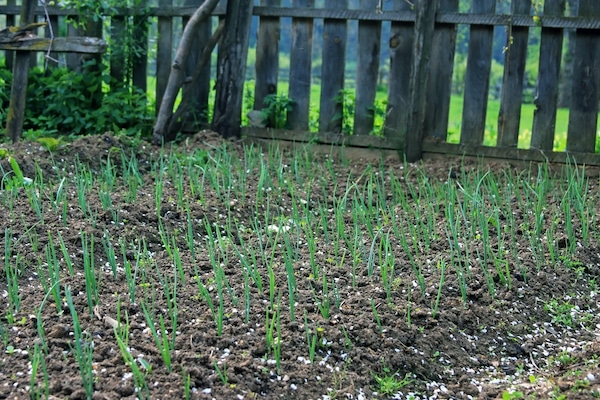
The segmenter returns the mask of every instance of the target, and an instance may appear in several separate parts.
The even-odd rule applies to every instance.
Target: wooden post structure
[[[219,57],[217,71],[216,90],[212,129],[226,138],[231,137],[239,137],[241,133],[241,113],[248,47],[253,5],[253,0],[229,0],[227,3],[224,35],[220,44]]]
[[[426,90],[424,90],[427,86],[434,31],[438,0],[420,0],[415,6],[417,10],[415,30],[413,65],[411,73],[410,90],[410,96],[411,96],[409,108],[410,113],[408,123],[408,129],[405,142],[405,154],[407,162],[416,162],[422,158],[422,154],[424,131],[424,121],[426,117]]]
[[[347,33],[347,20],[329,19],[325,18],[323,28],[322,65],[321,78],[326,77],[327,79],[321,81],[319,128],[319,132],[333,132],[338,133],[342,131],[343,127],[343,100],[341,97],[344,86]],[[344,10],[348,8],[348,0],[326,0],[325,4],[327,8]]]
[[[567,151],[584,153],[594,151],[598,122],[598,107],[600,96],[600,36],[597,30],[577,29],[575,58],[573,65],[573,84],[569,118],[567,142]],[[597,0],[579,0],[579,17],[600,17],[600,5]]]
[[[558,94],[560,70],[563,42],[563,30],[555,28],[542,28],[540,48],[540,57],[536,97],[534,101],[535,105],[531,144],[531,148],[546,151],[552,151],[556,127],[556,114],[558,103]],[[544,6],[544,16],[563,16],[565,8],[565,0],[546,0]]]
[[[527,54],[528,38],[529,31],[528,27],[516,27],[509,25],[508,30],[505,58],[504,73],[500,109],[498,119],[498,130],[497,145],[503,147],[517,147],[518,141],[520,123],[524,74]],[[511,15],[529,15],[531,4],[531,0],[511,0]]]
[[[287,115],[287,124],[290,129],[305,130],[309,130],[310,92],[312,77],[311,73],[312,65],[313,33],[314,19],[292,18],[292,40],[290,54],[289,88],[288,97],[294,100],[294,105]],[[314,0],[293,0],[293,6],[299,8],[310,8],[314,7]]]
[[[359,21],[358,34],[358,46],[356,80],[356,100],[354,120],[354,134],[365,135],[369,135],[373,129],[374,125],[374,106],[377,89],[377,83],[379,71],[379,67],[381,40],[381,21]],[[372,10],[374,4],[373,0],[360,0],[360,8],[366,10]]]
[[[0,50],[16,50],[13,71],[13,77],[6,129],[6,134],[13,142],[17,142],[21,137],[25,112],[28,76],[32,51],[40,51],[47,52],[49,48],[52,52],[72,52],[98,54],[106,51],[106,43],[100,39],[83,37],[63,38],[37,38],[28,36],[35,36],[31,31],[44,24],[33,24],[36,2],[32,0],[24,0],[20,15],[21,23],[20,27],[23,35],[12,40],[4,40],[0,42]]]
[[[7,120],[6,133],[13,142],[17,142],[21,136],[24,116],[25,112],[26,96],[28,81],[28,74],[31,60],[29,52],[16,52],[14,61],[13,72],[13,78],[10,102]],[[21,10],[20,17],[20,23],[22,27],[33,22],[36,2],[33,0],[24,0]]]

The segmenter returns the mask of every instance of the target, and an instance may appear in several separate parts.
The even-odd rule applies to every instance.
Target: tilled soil
[[[85,399],[80,370],[74,355],[74,323],[65,295],[68,286],[81,324],[84,346],[93,346],[93,399],[137,398],[169,399],[198,398],[233,399],[268,398],[302,399],[445,398],[598,398],[600,394],[600,321],[596,281],[600,278],[599,228],[592,225],[589,242],[577,245],[573,255],[560,228],[553,239],[561,243],[561,258],[536,270],[525,234],[517,230],[514,239],[522,265],[532,265],[526,274],[510,263],[505,267],[513,273],[510,287],[496,274],[493,298],[475,254],[463,262],[471,265],[466,302],[462,300],[457,274],[449,269],[435,310],[440,278],[439,261],[449,262],[449,244],[443,223],[432,235],[429,248],[423,245],[423,238],[410,238],[418,256],[414,263],[421,265],[427,294],[421,295],[410,260],[394,234],[387,235],[395,262],[391,293],[385,292],[377,256],[382,233],[359,232],[367,253],[354,261],[347,246],[315,231],[314,263],[304,235],[288,234],[285,220],[271,228],[255,221],[264,220],[255,210],[269,208],[274,215],[289,215],[292,199],[287,190],[279,197],[269,195],[253,170],[247,170],[248,190],[244,198],[233,198],[227,203],[208,183],[203,194],[191,193],[189,185],[182,187],[190,213],[178,206],[179,190],[173,182],[165,178],[160,211],[156,211],[153,163],[162,151],[146,143],[122,143],[119,138],[108,134],[82,138],[51,153],[38,144],[29,142],[2,146],[20,165],[25,177],[43,177],[47,190],[42,195],[41,217],[23,190],[13,205],[0,204],[1,248],[10,239],[14,249],[7,260],[2,250],[2,265],[18,263],[19,311],[11,317],[6,273],[0,275],[0,291],[3,297],[0,352],[0,398],[31,398],[35,392],[52,399]],[[384,166],[363,161],[328,161],[337,178],[296,185],[295,193],[312,207],[337,207],[368,168],[381,168],[383,179],[392,174],[401,175],[404,186],[418,190],[423,178],[438,182],[457,178],[482,166],[458,160],[431,161],[412,166],[388,160]],[[120,216],[104,210],[99,188],[90,188],[86,199],[97,218],[92,222],[79,205],[74,177],[76,160],[89,166],[93,175],[111,158],[118,178],[123,173],[119,153],[137,154],[141,183],[135,200],[128,199],[129,187],[118,181],[111,192],[112,204]],[[211,132],[202,132],[163,151],[185,155],[204,150],[210,159],[225,145],[233,158],[245,159],[241,142],[225,142]],[[165,320],[169,341],[172,337],[173,304],[177,305],[177,328],[170,372],[148,326],[144,309]],[[115,337],[115,321],[128,325],[128,350],[146,378],[147,389],[136,389],[131,367],[126,364]],[[91,313],[86,292],[84,241],[94,241],[92,260],[98,282],[98,298]],[[47,251],[54,249],[60,264],[61,305],[56,305],[48,290]],[[262,291],[242,267],[239,248],[264,249],[266,257],[247,261],[262,278]],[[198,281],[204,283],[214,304],[219,305],[217,292],[222,291],[223,321],[220,335],[213,312],[200,292]],[[562,323],[544,307],[554,300],[572,305],[570,324]],[[44,358],[47,382],[41,369],[31,387],[32,363],[35,346],[47,348]],[[52,204],[62,181],[70,204],[65,210]],[[108,236],[116,249],[117,269],[113,271],[103,246]],[[135,298],[125,278],[125,262],[136,268]],[[292,319],[287,268],[293,269],[296,287]],[[514,218],[526,221],[532,213],[515,200]],[[56,240],[61,237],[74,265],[71,273]],[[501,179],[504,171],[515,168],[506,164],[484,166]],[[293,265],[286,265],[285,240],[294,241]],[[589,179],[589,191],[598,207],[598,176]],[[333,226],[341,222],[355,236],[353,216],[349,214],[341,221],[328,221]],[[363,193],[378,207],[391,195]],[[186,237],[191,220],[196,251],[190,252]],[[235,235],[220,237],[219,226],[237,226]],[[271,165],[271,172],[288,168],[295,161],[286,154],[284,166]],[[165,248],[159,225],[170,235],[171,248]],[[326,158],[315,157],[314,167],[325,172]],[[6,177],[12,169],[6,158],[0,162]],[[222,271],[226,287],[218,288],[218,271]],[[172,253],[175,246],[181,263],[179,269]],[[313,265],[318,265],[321,279],[315,279]],[[214,258],[209,251],[212,242],[217,244]],[[263,162],[274,163],[265,152]],[[314,339],[314,360],[309,360]],[[598,208],[591,213],[597,223]],[[123,252],[118,243],[129,244]]]

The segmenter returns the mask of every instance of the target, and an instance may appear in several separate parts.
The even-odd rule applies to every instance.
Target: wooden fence
[[[262,0],[252,11],[259,20],[256,47],[254,109],[261,110],[266,96],[278,93],[280,51],[290,54],[288,97],[294,101],[292,109],[287,112],[286,129],[245,127],[241,133],[254,138],[331,143],[403,151],[409,161],[420,159],[424,152],[541,161],[563,162],[572,157],[579,163],[600,165],[600,155],[593,153],[598,137],[598,106],[600,102],[600,3],[596,0],[579,0],[578,16],[565,16],[565,0],[545,0],[543,9],[532,12],[531,0],[512,0],[510,15],[496,14],[497,0],[473,0],[470,13],[458,13],[458,0],[424,0],[411,2],[396,0],[385,2],[383,10],[377,9],[377,0],[360,0],[358,8],[350,9],[347,0],[325,0],[325,8],[314,8],[315,0],[293,0],[292,7],[281,7],[281,0]],[[158,104],[165,87],[169,71],[174,38],[173,18],[188,18],[202,0],[188,0],[185,7],[174,7],[171,0],[160,0],[160,7],[141,10],[120,10],[111,17],[112,35],[119,31],[120,21],[133,16],[139,20],[158,16],[156,88]],[[504,71],[497,122],[497,146],[483,146],[487,112],[494,26],[504,26],[509,34],[504,54]],[[571,81],[572,88],[566,152],[553,152],[557,107],[557,94],[565,34],[574,30],[575,51]],[[448,143],[448,125],[457,29],[461,25],[468,25],[469,37],[460,138],[460,143]],[[530,29],[541,29],[541,37],[535,114],[532,127],[519,127]],[[389,47],[389,67],[384,137],[367,136],[373,129],[374,117],[372,111],[378,84],[381,43]],[[348,88],[344,76],[348,34],[348,21],[358,21],[356,76],[352,87]],[[341,135],[344,107],[340,95],[345,89],[355,89],[353,135]],[[310,103],[313,66],[313,44],[318,40],[322,44],[319,105]],[[199,86],[185,89],[194,92],[198,110],[207,110],[211,75],[207,66]],[[135,56],[133,73],[136,84],[145,89],[148,50]],[[279,43],[282,18],[291,18],[291,43]],[[524,128],[532,130],[530,149],[517,149],[519,131]],[[318,132],[308,133],[311,106],[319,109]],[[0,15],[7,15],[7,21],[19,14],[19,7],[9,1],[9,6],[0,6]],[[215,27],[209,20],[198,34],[198,44],[205,43]],[[70,12],[54,8],[48,10],[52,21],[59,23]],[[148,49],[148,25],[138,24],[146,28],[135,37],[142,38],[141,48]],[[119,78],[121,61],[111,59],[111,73]],[[389,37],[382,37],[382,25],[386,20],[390,24]],[[315,37],[315,23],[322,24],[322,37]],[[225,17],[222,5],[214,15]],[[195,62],[193,56],[189,63],[190,75]],[[40,17],[45,10],[37,9]]]

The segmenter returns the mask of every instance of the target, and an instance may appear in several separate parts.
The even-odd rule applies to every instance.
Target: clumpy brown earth
[[[176,172],[160,164],[161,150],[144,143],[125,143],[110,134],[83,138],[50,152],[32,142],[1,146],[3,178],[0,209],[1,249],[11,242],[11,253],[1,252],[3,271],[16,271],[20,303],[16,311],[8,296],[15,283],[5,272],[1,274],[0,398],[81,399],[86,397],[77,360],[74,318],[67,303],[66,288],[70,289],[82,331],[81,346],[92,346],[93,398],[214,399],[363,399],[386,398],[442,399],[549,398],[583,399],[600,397],[600,324],[597,285],[600,268],[598,175],[588,180],[591,227],[586,243],[576,218],[572,221],[577,243],[572,246],[565,232],[566,221],[554,221],[554,232],[545,223],[540,241],[552,241],[560,254],[542,254],[543,262],[536,264],[525,228],[536,213],[523,204],[524,191],[502,185],[507,171],[526,180],[531,176],[505,164],[482,166],[497,177],[502,195],[514,200],[512,211],[517,227],[512,234],[490,228],[490,246],[508,245],[505,264],[485,279],[474,243],[463,260],[452,260],[443,203],[430,209],[418,199],[427,182],[437,185],[453,179],[460,188],[479,166],[456,160],[407,165],[392,161],[370,166],[365,160],[342,161],[313,156],[317,173],[293,169],[298,161],[285,154],[281,165],[272,151],[260,157],[270,176],[259,176],[260,164],[248,165],[240,142],[226,142],[206,131],[164,150],[163,157],[176,156],[183,171],[196,171],[177,185]],[[395,211],[400,230],[410,236],[408,227],[423,210],[436,210],[431,238],[407,237],[413,261],[389,224],[390,210]],[[153,316],[159,333],[161,317],[170,343],[174,309],[177,322],[169,372],[143,311]],[[374,206],[371,229],[347,212],[336,222],[334,209],[358,199]],[[44,188],[33,193],[9,187],[13,174],[7,155],[17,160],[25,177],[44,182]],[[82,210],[75,175],[85,164],[95,181],[85,192],[88,210]],[[91,312],[86,294],[85,259],[94,269],[99,291]],[[58,259],[60,303],[57,307],[49,283],[52,250]],[[411,217],[400,204],[392,204],[394,190],[405,190],[416,211]],[[127,364],[115,338],[115,326],[128,334],[126,346],[134,362]],[[394,268],[386,289],[381,262],[386,251],[393,253]],[[463,302],[455,262],[468,267],[467,292]],[[244,166],[245,173],[217,173],[211,165],[218,162]],[[547,207],[558,207],[565,186],[559,177]],[[43,355],[33,387],[31,379],[36,346]],[[369,192],[370,178],[383,180],[387,193]],[[413,265],[422,268],[426,295],[421,294]],[[294,271],[294,319],[290,305],[290,280],[286,271]],[[307,247],[306,224],[313,224],[314,251]],[[160,210],[156,201],[156,175],[163,176]],[[246,179],[246,193],[229,193],[239,179]],[[126,174],[132,154],[137,155],[137,174]],[[436,309],[442,264],[448,266]],[[222,299],[222,332],[218,332],[219,291]],[[71,271],[59,244],[62,239],[73,267]],[[125,265],[131,266],[134,283],[128,286]],[[116,264],[110,265],[108,242],[114,247]],[[346,236],[338,239],[333,234],[341,223]],[[115,182],[106,185],[107,162]],[[400,188],[389,185],[392,174],[401,182]],[[145,384],[131,374],[137,366]],[[205,179],[203,194],[193,189]],[[212,299],[213,313],[200,288]],[[37,196],[40,206],[37,212],[31,196]],[[67,202],[55,201],[63,193]]]

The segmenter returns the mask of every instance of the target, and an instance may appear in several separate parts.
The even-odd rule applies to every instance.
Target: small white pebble
[[[297,385],[296,385],[292,383],[290,386],[291,389],[293,390],[297,390]]]

